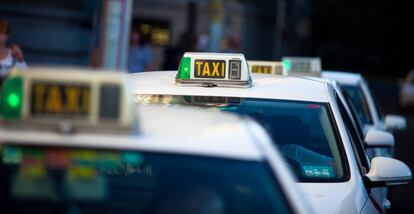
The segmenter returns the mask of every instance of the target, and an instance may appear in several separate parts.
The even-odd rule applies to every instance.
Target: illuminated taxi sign
[[[251,80],[246,61],[243,54],[208,53],[202,53],[186,52],[182,58],[181,61],[176,79],[176,85],[186,85],[210,87],[218,86],[219,87],[241,87],[246,88],[251,86]]]
[[[321,62],[320,58],[316,57],[283,57],[282,61],[289,75],[295,75],[316,76],[320,76],[321,68],[322,70]]]
[[[287,75],[287,72],[282,62],[272,61],[253,61],[249,60],[247,62],[249,66],[250,71],[253,73],[269,74],[282,75]]]
[[[23,71],[14,70],[4,84],[0,101],[0,115],[2,120],[6,122],[21,122],[18,124],[53,124],[67,122],[76,127],[91,126],[108,127],[131,128],[133,122],[131,97],[127,95],[128,79],[127,74],[119,72],[98,71],[75,69],[66,69],[37,68]]]
[[[31,93],[30,112],[32,116],[51,115],[63,115],[80,116],[84,117],[88,116],[90,112],[91,96],[91,86],[85,83],[83,84],[77,84],[61,82],[62,83],[57,82],[53,83],[33,81],[30,89]]]

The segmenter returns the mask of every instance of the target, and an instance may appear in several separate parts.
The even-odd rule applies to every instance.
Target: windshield
[[[1,153],[0,175],[1,187],[0,210],[9,210],[13,213],[154,213],[274,213],[290,213],[288,205],[268,166],[264,162],[254,161],[242,161],[225,159],[128,151],[118,151],[83,149],[55,147],[40,147],[7,145],[1,147]]]
[[[229,97],[187,96],[138,95],[138,103],[143,104],[153,104],[172,105],[176,104],[185,105],[193,105],[218,109],[252,117],[264,127],[272,138],[301,182],[317,182],[340,181],[345,179],[345,173],[341,156],[341,150],[339,146],[328,109],[328,105],[324,103],[300,102],[264,99]]]
[[[340,87],[342,88],[345,95],[351,98],[352,101],[358,114],[358,119],[360,120],[361,124],[373,124],[373,120],[371,115],[370,112],[367,100],[362,90],[359,86],[343,85]]]

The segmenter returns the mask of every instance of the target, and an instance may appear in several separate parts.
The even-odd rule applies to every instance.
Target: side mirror
[[[410,168],[404,163],[398,160],[392,158],[384,157],[376,157],[372,159],[370,171],[365,176],[366,184],[371,187],[380,187],[400,185],[407,184],[412,178],[412,174]]]
[[[394,136],[388,132],[376,130],[369,130],[365,138],[365,142],[368,147],[394,147],[395,141]]]
[[[386,130],[390,131],[401,130],[407,129],[406,128],[406,120],[404,117],[396,115],[386,115],[385,120],[385,126]]]

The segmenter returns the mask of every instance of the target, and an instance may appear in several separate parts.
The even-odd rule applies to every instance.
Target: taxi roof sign
[[[100,72],[94,70],[80,69],[72,69],[35,68],[27,70],[13,70],[8,78],[4,83],[0,99],[0,117],[3,123],[9,124],[26,125],[35,125],[40,128],[43,126],[54,125],[65,122],[77,128],[90,127],[131,129],[133,123],[133,119],[136,119],[132,116],[133,106],[132,97],[128,96],[128,78],[125,73],[104,71]]]
[[[287,75],[287,71],[283,63],[279,61],[264,61],[248,60],[247,62],[249,66],[250,71],[253,73],[271,74],[278,75]]]
[[[246,88],[251,87],[252,83],[247,63],[243,54],[217,53],[209,53],[187,52],[182,57],[176,78],[176,84],[179,85],[198,86],[209,87],[235,87]]]
[[[321,70],[322,70],[321,59],[318,57],[284,57],[283,56],[282,61],[289,75],[300,76],[320,76]]]

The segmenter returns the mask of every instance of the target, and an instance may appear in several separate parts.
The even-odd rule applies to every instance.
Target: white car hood
[[[359,192],[355,186],[350,183],[299,183],[300,188],[301,188],[310,204],[312,204],[314,208],[316,213],[360,213],[362,209],[367,198],[366,198]]]

